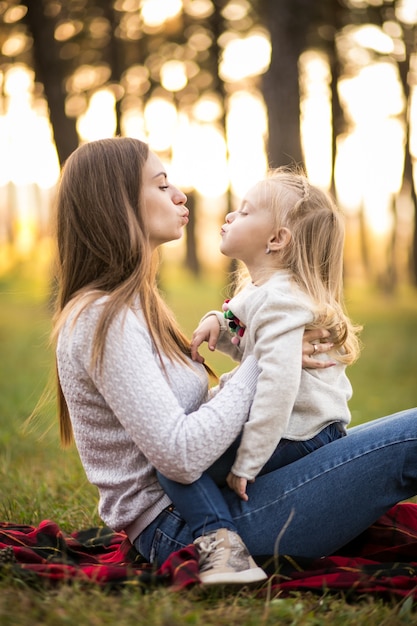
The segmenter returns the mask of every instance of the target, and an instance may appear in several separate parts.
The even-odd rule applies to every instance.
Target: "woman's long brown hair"
[[[190,343],[178,326],[172,314],[159,294],[156,281],[158,262],[157,253],[152,253],[148,241],[147,228],[142,209],[143,168],[149,153],[147,144],[132,138],[111,138],[88,143],[80,147],[69,157],[62,171],[56,206],[57,276],[58,289],[52,337],[56,341],[59,331],[70,313],[76,306],[78,315],[90,303],[103,296],[107,295],[93,340],[92,365],[100,367],[103,358],[107,331],[115,317],[139,300],[145,319],[158,354],[164,353],[171,359],[186,362],[190,354]],[[61,443],[68,446],[74,439],[67,405],[57,375],[57,385]]]

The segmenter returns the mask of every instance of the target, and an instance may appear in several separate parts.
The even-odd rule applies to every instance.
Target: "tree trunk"
[[[292,163],[303,163],[303,158],[300,133],[300,98],[298,65],[299,57],[305,46],[307,33],[315,3],[310,0],[260,0],[261,17],[271,33],[272,52],[270,68],[263,78],[263,94],[267,106],[269,122],[268,158],[271,166],[275,167]]]
[[[417,286],[417,197],[414,183],[413,168],[413,158],[411,153],[410,136],[410,125],[409,116],[406,111],[405,117],[406,125],[406,139],[404,149],[404,162],[403,187],[409,188],[411,193],[411,199],[414,209],[414,227],[411,244],[410,267],[410,271],[412,283]],[[410,70],[410,49],[414,49],[406,38],[406,57],[404,61],[398,63],[399,72],[405,96],[407,109],[409,109],[410,99],[411,95],[408,80],[408,74]],[[414,31],[411,35],[412,43],[414,40]]]
[[[67,117],[65,113],[65,90],[64,83],[63,62],[59,57],[59,50],[58,45],[54,37],[55,23],[54,19],[44,15],[42,0],[27,0],[28,12],[26,18],[34,40],[34,59],[36,79],[43,84],[46,98],[48,103],[54,138],[60,164],[62,165],[71,153],[78,147],[79,142],[75,120]]]
[[[116,13],[114,9],[114,0],[102,0],[101,5],[104,17],[107,19],[110,25],[110,36],[108,45],[106,50],[107,54],[107,61],[109,64],[111,71],[110,79],[112,83],[120,85],[122,72],[121,52],[119,48],[119,43],[115,35],[117,26]],[[117,97],[115,106],[116,116],[116,134],[118,137],[121,133],[121,114],[120,99]]]

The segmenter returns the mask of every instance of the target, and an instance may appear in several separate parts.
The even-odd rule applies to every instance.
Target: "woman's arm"
[[[129,312],[124,321],[116,320],[108,331],[104,361],[100,370],[90,368],[89,350],[85,350],[94,335],[94,328],[89,328],[84,316],[80,317],[73,332],[72,351],[88,372],[94,384],[122,426],[152,465],[169,478],[185,483],[195,481],[227,448],[237,436],[247,418],[255,391],[258,371],[255,358],[249,359],[238,370],[230,383],[225,385],[214,398],[187,414],[181,406],[168,381],[171,369],[175,368],[175,381],[184,388],[184,393],[191,393],[196,406],[198,394],[196,389],[187,389],[192,385],[202,385],[198,375],[185,364],[166,362],[167,376],[163,372],[146,328],[133,313]]]

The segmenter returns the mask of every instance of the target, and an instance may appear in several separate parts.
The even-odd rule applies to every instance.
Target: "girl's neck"
[[[263,267],[256,270],[249,270],[249,276],[250,274],[252,284],[256,286],[260,286],[269,280],[280,268],[274,267]]]

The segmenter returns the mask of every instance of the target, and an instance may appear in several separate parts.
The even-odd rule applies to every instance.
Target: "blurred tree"
[[[415,156],[412,152],[411,131],[411,111],[412,89],[416,85],[417,77],[413,66],[413,62],[416,51],[416,40],[417,32],[415,24],[404,24],[403,28],[404,38],[404,54],[398,61],[399,73],[406,100],[406,137],[404,149],[404,167],[403,186],[402,191],[410,195],[414,211],[414,225],[411,252],[410,253],[410,266],[411,274],[414,284],[417,285],[417,198],[414,180],[414,166]]]
[[[43,85],[49,108],[54,138],[59,160],[61,165],[71,153],[77,148],[79,140],[74,119],[67,116],[65,110],[66,91],[65,86],[66,74],[68,70],[66,63],[60,56],[59,46],[55,36],[57,24],[56,12],[53,8],[52,3],[44,3],[39,0],[26,0],[28,11],[26,15],[26,20],[33,38],[33,55],[36,80]]]
[[[334,167],[338,142],[343,135],[351,132],[352,122],[340,97],[340,83],[347,77],[357,75],[366,64],[387,61],[398,66],[407,107],[401,115],[407,131],[407,142],[405,147],[403,196],[407,190],[412,200],[417,221],[416,197],[413,179],[414,157],[410,143],[409,111],[415,79],[412,60],[415,50],[415,20],[404,21],[404,0],[273,0],[186,0],[165,4],[165,13],[147,14],[154,4],[140,0],[5,0],[0,3],[0,70],[5,72],[11,64],[19,62],[35,68],[38,92],[41,84],[48,103],[57,151],[61,164],[77,146],[81,136],[80,123],[97,91],[107,89],[113,94],[115,105],[115,133],[124,133],[129,112],[144,114],[147,105],[158,97],[174,106],[177,115],[199,123],[213,125],[225,138],[229,103],[238,91],[255,92],[261,87],[268,112],[269,124],[267,147],[269,162],[274,166],[294,162],[302,164],[305,160],[300,133],[300,106],[303,96],[299,73],[301,55],[308,50],[318,50],[325,54],[330,71],[329,87],[332,115],[332,187],[335,192]],[[222,67],[229,43],[247,39],[261,23],[269,34],[271,45],[271,61],[265,74],[240,71],[240,76],[227,76]],[[384,266],[377,269],[377,278],[385,288],[395,288],[396,279],[398,193],[392,198],[393,228]],[[345,40],[362,26],[375,25],[381,34],[392,39],[394,52],[389,53],[373,48],[371,44],[355,44],[355,50],[346,48]],[[364,209],[361,215],[362,263],[373,280],[375,276],[374,260],[370,250],[367,218]],[[219,104],[219,114],[211,119],[197,120],[197,106],[206,96]],[[186,253],[187,263],[198,274],[199,264],[194,228],[189,227]],[[182,85],[168,85],[164,79],[164,69],[174,61],[185,77]],[[411,257],[413,278],[417,285],[417,226],[415,226]],[[190,189],[190,206],[195,207],[195,225],[198,226],[198,196]],[[142,127],[138,121],[133,133],[146,138],[148,121],[144,120]],[[163,158],[171,159],[172,147],[163,147],[160,153]],[[250,60],[241,60],[241,68]]]
[[[268,112],[269,127],[268,140],[268,156],[271,167],[275,167],[292,163],[302,164],[304,159],[302,154],[300,130],[300,97],[298,63],[301,53],[306,49],[308,28],[316,12],[317,3],[306,0],[259,0],[260,16],[268,28],[271,36],[272,50],[270,66],[263,79],[263,92]]]

